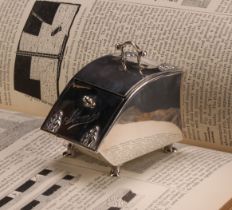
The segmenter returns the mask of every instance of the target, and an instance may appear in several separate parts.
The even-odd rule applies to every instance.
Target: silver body
[[[77,73],[67,86],[51,110],[47,118],[43,124],[42,129],[56,135],[66,139],[72,143],[76,149],[87,154],[107,162],[113,166],[117,166],[137,157],[143,155],[156,149],[162,148],[173,143],[181,140],[180,99],[180,92],[181,72],[175,68],[165,65],[158,67],[150,67],[146,65],[142,65],[140,59],[138,59],[139,65],[137,63],[123,60],[121,56],[117,56],[107,55],[92,62]]]

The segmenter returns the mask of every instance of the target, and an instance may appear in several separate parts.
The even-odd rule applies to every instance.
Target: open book
[[[0,116],[1,176],[0,207],[8,209],[117,209],[208,209],[231,208],[232,188],[232,115],[232,72],[231,68],[232,60],[232,9],[229,1],[219,0],[179,0],[174,1],[132,0],[85,0],[71,1],[0,0],[0,109]],[[148,57],[159,63],[168,63],[178,66],[185,72],[181,87],[181,112],[184,143],[195,145],[178,144],[179,152],[168,155],[158,151],[126,164],[123,169],[121,178],[115,179],[107,176],[108,167],[83,155],[78,155],[76,159],[64,158],[61,155],[64,150],[62,139],[54,139],[37,128],[42,124],[42,118],[30,117],[2,110],[7,109],[44,117],[47,113],[69,80],[85,65],[96,58],[114,52],[114,43],[132,40],[148,52]]]

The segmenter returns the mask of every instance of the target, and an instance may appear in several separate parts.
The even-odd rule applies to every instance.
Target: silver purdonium
[[[156,150],[164,148],[164,152],[171,152],[175,151],[172,144],[182,140],[180,113],[180,95],[181,71],[172,66],[162,65],[151,65],[147,62],[143,63],[143,58],[146,54],[138,48],[138,46],[131,42],[122,43],[117,45],[117,49],[121,50],[121,55],[108,55],[99,58],[90,63],[77,73],[71,80],[63,91],[44,122],[42,126],[43,130],[65,139],[71,142],[73,146],[68,148],[75,149],[81,152],[106,162],[112,167],[112,175],[119,176],[119,166],[131,160]],[[124,46],[131,45],[135,48],[136,52],[125,52]],[[72,155],[72,150],[68,152]]]

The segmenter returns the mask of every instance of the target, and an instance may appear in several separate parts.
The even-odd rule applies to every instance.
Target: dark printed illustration
[[[26,22],[21,35],[16,56],[14,76],[14,86],[15,90],[39,99],[48,103],[52,103],[56,100],[59,89],[58,85],[59,81],[61,65],[64,52],[72,25],[81,5],[77,4],[61,3],[45,1],[36,1]]]
[[[2,208],[9,209],[10,207],[11,206],[19,201],[24,194],[31,190],[35,189],[42,183],[53,176],[54,176],[54,173],[52,169],[46,168],[36,174],[32,177],[27,180],[7,195],[4,197],[0,198],[0,208]]]
[[[203,8],[207,8],[211,1],[212,0],[183,0],[182,4],[183,6],[198,7]]]
[[[68,189],[68,187],[80,178],[77,175],[76,177],[72,175],[68,174],[66,174],[59,180],[54,184],[48,187],[48,188],[27,204],[20,209],[23,210],[32,210],[30,209],[36,210],[43,209],[44,206],[48,203],[55,199],[57,195],[58,195]]]
[[[128,207],[129,203],[136,199],[136,197],[138,197],[136,193],[135,194],[132,190],[126,189],[119,189],[106,200],[99,205],[93,210],[118,210],[123,209]]]
[[[21,210],[42,209],[44,205],[53,200],[57,195],[57,193],[61,193],[61,192],[66,190],[69,186],[78,180],[79,180],[80,175],[76,176],[72,175],[68,172],[59,170],[59,169],[48,167],[50,168],[45,168],[40,171],[36,174],[30,178],[26,180],[20,185],[11,192],[5,196],[1,198],[0,199],[0,208],[3,209],[9,209],[22,199],[22,197],[26,195],[31,193],[44,183],[49,181],[50,180],[55,180],[55,184],[51,181],[51,185],[46,188],[38,195],[32,200],[31,201],[20,208]]]

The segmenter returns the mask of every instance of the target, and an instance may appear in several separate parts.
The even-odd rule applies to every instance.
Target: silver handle
[[[136,52],[136,55],[139,68],[139,71],[142,75],[143,66],[142,68],[141,61],[141,57],[142,57],[146,56],[147,52],[140,49],[134,42],[130,41],[127,41],[123,43],[117,43],[115,47],[116,47],[116,49],[121,51],[121,59],[122,65],[124,70],[127,71],[126,61],[127,61],[128,54],[125,50],[125,47],[130,46],[132,46]]]

